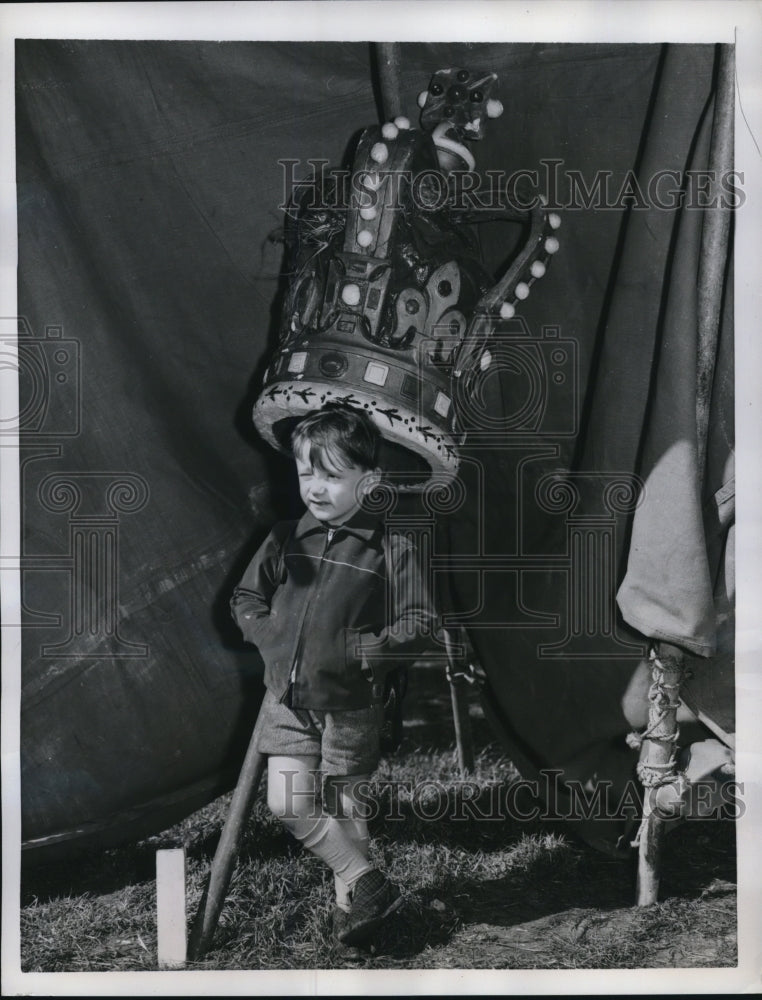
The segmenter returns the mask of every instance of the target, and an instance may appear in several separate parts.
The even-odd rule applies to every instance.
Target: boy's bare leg
[[[353,842],[360,853],[367,861],[369,845],[368,825],[366,816],[367,808],[357,794],[358,788],[367,788],[369,774],[344,776],[330,776],[326,779],[324,789],[326,807],[341,823],[347,835]],[[351,888],[339,874],[335,874],[336,904],[341,909],[349,913],[351,906]]]
[[[350,890],[361,876],[372,870],[367,858],[367,823],[365,830],[365,851],[362,850],[362,836],[357,837],[355,827],[331,815],[316,801],[316,779],[320,761],[318,757],[296,757],[270,756],[268,760],[268,805],[272,812],[303,845],[327,864]]]

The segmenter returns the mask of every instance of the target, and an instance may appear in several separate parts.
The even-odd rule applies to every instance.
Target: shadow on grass
[[[29,871],[22,867],[21,880],[21,907],[27,906],[36,901],[42,903],[69,896],[92,895],[105,895],[122,889],[127,886],[155,880],[155,849],[143,844],[134,844],[123,848],[94,852],[87,855],[75,854],[65,860],[49,864],[36,864]]]
[[[178,837],[170,831],[116,848],[86,851],[76,850],[65,858],[48,863],[37,862],[27,867],[22,865],[21,880],[21,907],[36,901],[43,903],[61,897],[87,895],[93,896],[106,895],[132,885],[153,882],[156,876],[156,851],[162,848],[173,848],[184,844],[187,858],[191,860],[213,856],[221,833],[221,827],[205,824],[203,828],[185,838]]]
[[[397,803],[396,808],[404,818],[398,825],[380,824],[375,836],[383,841],[385,862],[392,867],[396,856],[422,844],[474,857],[474,875],[463,865],[461,876],[439,878],[412,894],[395,927],[385,930],[378,953],[386,958],[406,960],[429,947],[445,944],[457,930],[471,923],[510,927],[568,911],[592,909],[602,913],[631,908],[635,906],[637,850],[622,859],[614,859],[568,836],[568,826],[558,822],[517,823],[513,822],[476,821],[461,823],[423,823],[411,803]],[[715,883],[735,884],[736,878],[735,824],[728,820],[693,820],[676,827],[666,838],[662,860],[660,901],[699,902]]]
[[[610,858],[586,846],[574,846],[562,837],[555,838],[547,833],[544,837],[530,836],[517,842],[515,866],[494,877],[441,878],[411,894],[394,922],[383,929],[371,964],[406,965],[426,949],[447,945],[459,931],[469,925],[488,925],[507,928],[571,911],[594,910],[602,915],[616,911],[634,911],[636,851],[627,863]],[[732,887],[736,877],[734,824],[728,821],[699,821],[685,823],[668,835],[663,858],[660,902],[699,906],[718,884]],[[387,847],[387,857],[394,850]]]

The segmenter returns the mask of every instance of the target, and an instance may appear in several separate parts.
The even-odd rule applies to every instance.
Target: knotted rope
[[[627,745],[634,749],[641,749],[642,755],[637,767],[637,774],[644,788],[648,789],[673,784],[678,797],[682,797],[688,785],[685,774],[677,770],[677,742],[681,731],[675,717],[680,701],[679,694],[681,683],[687,674],[679,657],[659,657],[653,646],[649,652],[652,680],[648,696],[650,705],[648,725],[643,732],[631,732],[626,738]],[[646,795],[644,799],[643,816],[632,847],[638,846],[644,828],[652,811]],[[663,758],[669,747],[669,755],[666,760],[653,760],[654,752],[657,758]]]

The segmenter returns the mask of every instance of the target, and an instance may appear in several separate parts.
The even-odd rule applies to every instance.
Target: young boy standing
[[[268,806],[302,845],[327,863],[335,874],[334,936],[349,947],[364,943],[402,901],[398,888],[368,862],[368,829],[360,795],[379,759],[385,669],[424,650],[433,625],[428,583],[423,579],[412,544],[397,535],[391,547],[382,522],[362,508],[363,495],[381,479],[378,467],[379,432],[366,413],[336,404],[306,416],[291,435],[301,495],[307,510],[299,521],[276,524],[247,569],[231,600],[232,613],[246,640],[256,644],[265,663],[265,695],[256,725],[257,748],[268,755]],[[325,778],[321,807],[315,777],[321,770]]]

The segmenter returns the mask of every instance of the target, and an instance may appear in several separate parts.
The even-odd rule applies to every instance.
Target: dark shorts
[[[320,769],[326,774],[338,775],[371,774],[377,766],[380,758],[380,736],[383,717],[382,702],[375,702],[367,708],[331,711],[291,708],[279,702],[268,689],[263,700],[255,727],[256,746],[263,754],[283,756],[311,756],[320,758]]]

